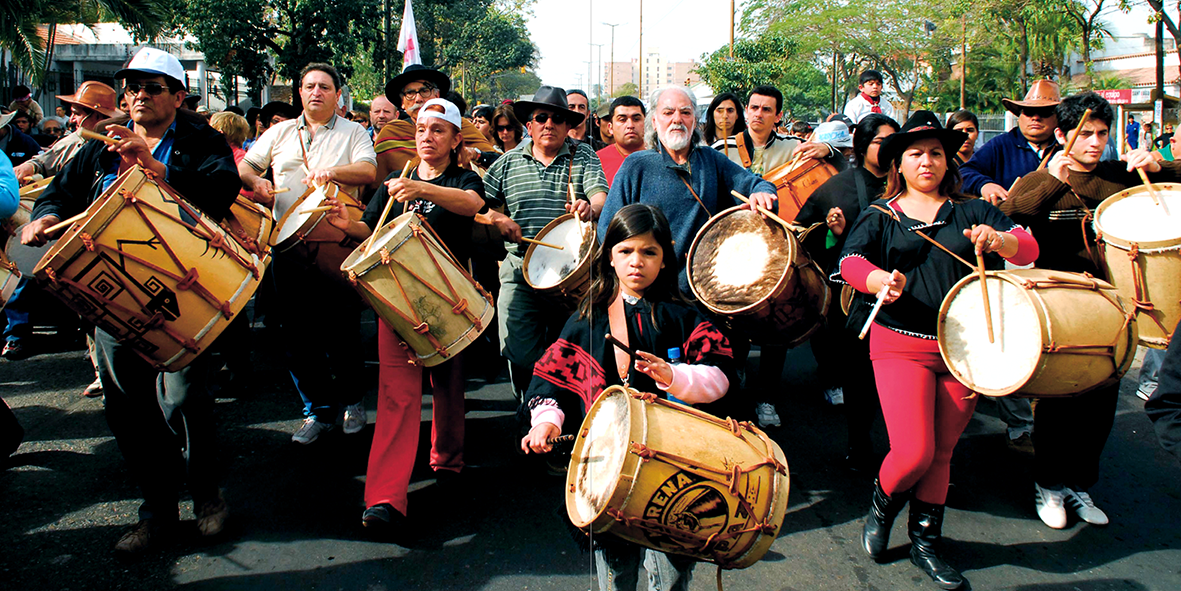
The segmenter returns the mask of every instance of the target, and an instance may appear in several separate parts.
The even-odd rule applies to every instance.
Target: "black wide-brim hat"
[[[288,119],[295,119],[301,114],[300,110],[288,103],[280,101],[272,101],[263,106],[260,110],[257,118],[269,126],[271,120],[275,114],[280,114]]]
[[[879,168],[886,169],[910,146],[917,141],[932,138],[938,139],[943,147],[949,163],[968,138],[966,133],[956,130],[944,128],[937,117],[930,111],[921,110],[915,112],[906,122],[899,131],[886,137],[883,141],[878,153]]]
[[[384,90],[386,98],[396,105],[401,105],[401,93],[403,88],[412,81],[421,80],[429,82],[439,89],[439,96],[445,98],[451,87],[451,81],[447,75],[437,70],[418,64],[410,64],[402,72],[387,83]]]
[[[562,87],[542,86],[535,92],[533,101],[517,101],[513,103],[513,109],[517,119],[523,123],[531,119],[532,112],[540,107],[562,113],[572,127],[580,124],[585,116],[578,112],[570,109],[566,98],[567,94]]]

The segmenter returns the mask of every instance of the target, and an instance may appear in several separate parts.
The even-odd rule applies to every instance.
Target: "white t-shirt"
[[[846,103],[844,110],[844,114],[852,120],[855,124],[859,123],[862,119],[872,113],[872,109],[873,105],[859,92],[856,97]],[[894,109],[887,99],[883,96],[879,102],[879,106],[882,114],[896,120]]]

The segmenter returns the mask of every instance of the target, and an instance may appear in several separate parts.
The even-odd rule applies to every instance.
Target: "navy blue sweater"
[[[985,184],[995,183],[1007,189],[1012,186],[1017,177],[1026,175],[1036,170],[1045,152],[1035,152],[1021,132],[1018,126],[1008,132],[994,138],[984,145],[961,169],[963,180],[962,192],[971,195],[981,195],[981,189]]]

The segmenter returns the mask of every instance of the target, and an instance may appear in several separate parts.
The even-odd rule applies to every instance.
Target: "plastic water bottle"
[[[667,350],[668,362],[670,365],[681,362],[681,348],[671,348]],[[682,404],[688,405],[688,403],[678,399],[670,394],[666,394],[668,400]]]

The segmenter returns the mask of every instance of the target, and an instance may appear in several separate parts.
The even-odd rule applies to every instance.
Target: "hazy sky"
[[[560,87],[589,89],[587,60],[594,58],[596,63],[591,66],[593,84],[601,78],[602,67],[599,62],[599,48],[590,49],[589,43],[603,44],[601,63],[611,62],[611,29],[602,23],[619,24],[615,27],[614,46],[615,61],[626,61],[639,55],[639,0],[540,0],[533,6],[534,16],[528,23],[529,31],[541,54],[539,73],[543,83]],[[714,51],[729,42],[729,0],[643,0],[644,33],[643,42],[645,50],[658,48],[666,61],[700,60],[701,54]]]

